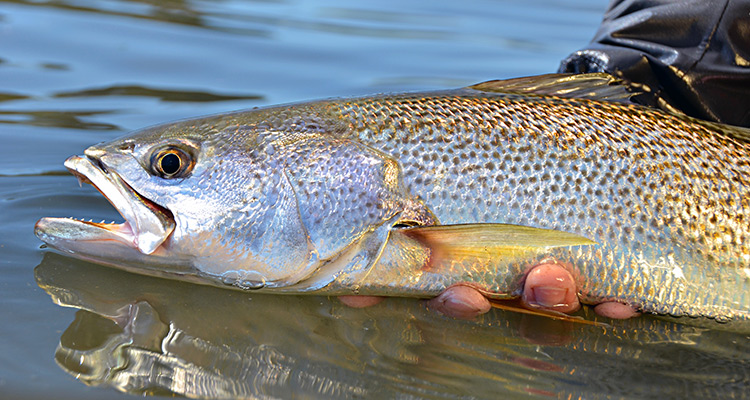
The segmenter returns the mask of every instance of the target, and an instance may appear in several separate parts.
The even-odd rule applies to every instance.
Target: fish
[[[750,131],[634,104],[632,90],[607,74],[549,75],[484,82],[461,89],[324,100],[244,110],[150,127],[85,149],[84,155],[69,157],[64,165],[79,181],[93,184],[123,216],[125,223],[99,223],[71,218],[44,217],[37,222],[34,233],[48,245],[74,257],[139,273],[234,289],[303,294],[432,297],[454,285],[470,285],[492,300],[519,298],[526,272],[541,262],[553,260],[572,272],[583,304],[619,301],[647,313],[712,318],[721,322],[750,318]]]

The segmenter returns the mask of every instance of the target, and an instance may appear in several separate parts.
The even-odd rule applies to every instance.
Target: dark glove
[[[677,2],[662,0],[613,0],[595,37],[590,46],[573,54],[562,62],[559,71],[572,73],[607,72],[646,92],[638,101],[668,110],[677,111],[695,117],[740,126],[750,126],[750,2],[727,0],[693,0]]]

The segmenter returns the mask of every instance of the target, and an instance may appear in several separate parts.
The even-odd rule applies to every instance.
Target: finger
[[[491,306],[487,298],[479,292],[471,287],[458,285],[460,286],[452,286],[435,298],[427,301],[427,306],[443,314],[454,318],[463,319],[472,319],[489,311]]]
[[[384,300],[384,297],[372,296],[365,296],[347,295],[345,296],[339,296],[338,299],[344,304],[350,307],[357,308],[363,308],[372,306],[378,304]]]
[[[528,274],[524,285],[524,289],[522,297],[524,303],[533,308],[542,308],[555,311],[567,313],[577,311],[580,307],[580,303],[577,296],[577,290],[575,282],[570,272],[558,264],[546,263],[534,267]]]
[[[607,302],[596,305],[593,310],[599,315],[610,318],[615,319],[626,319],[641,315],[634,308],[628,305],[622,303],[616,302]]]

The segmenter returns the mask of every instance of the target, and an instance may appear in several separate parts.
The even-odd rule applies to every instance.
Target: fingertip
[[[598,315],[614,319],[626,319],[634,317],[641,315],[636,309],[631,306],[622,303],[616,302],[606,302],[596,305],[594,308],[594,310]]]
[[[450,288],[437,297],[428,301],[427,306],[447,316],[459,319],[472,319],[489,311],[491,306],[487,298],[478,291],[470,287],[458,285]]]
[[[545,263],[535,267],[528,273],[524,286],[524,290],[522,298],[527,305],[562,312],[574,312],[580,308],[575,282],[569,271],[557,264]]]
[[[344,305],[355,308],[363,308],[373,306],[380,303],[384,300],[384,297],[372,296],[365,296],[348,295],[344,296],[339,296],[338,298]]]

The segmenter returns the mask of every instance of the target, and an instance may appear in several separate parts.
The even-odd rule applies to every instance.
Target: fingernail
[[[546,307],[553,307],[567,305],[565,302],[568,291],[568,289],[547,287],[537,287],[532,289],[532,299],[527,299],[528,303]]]
[[[452,296],[448,296],[444,300],[445,305],[453,311],[464,313],[479,313],[480,310],[474,305],[470,303],[465,301],[459,297]]]

